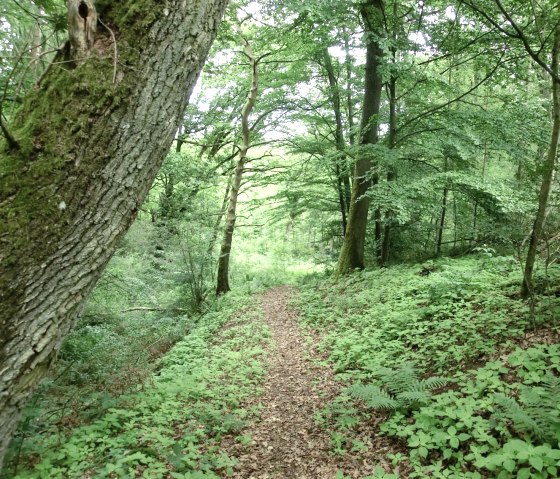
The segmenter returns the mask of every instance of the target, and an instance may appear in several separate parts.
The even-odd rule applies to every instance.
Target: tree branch
[[[397,131],[400,131],[409,125],[446,107],[460,100],[474,91],[480,86],[492,77],[501,65],[503,64],[502,59],[504,55],[503,53],[500,59],[492,70],[480,81],[464,93],[453,99],[441,104],[422,113],[410,119],[403,124]]]
[[[494,2],[513,30],[511,31],[501,25],[486,12],[472,3],[471,1],[463,0],[458,1],[483,17],[494,28],[508,37],[520,40],[524,48],[531,58],[553,78],[555,82],[560,82],[560,79],[554,73],[550,66],[546,62],[540,58],[539,54],[533,50],[526,36],[523,31],[504,7],[500,0],[494,0]],[[542,47],[538,50],[542,52]]]
[[[19,149],[20,146],[18,141],[15,138],[11,132],[9,131],[8,126],[4,120],[3,114],[0,113],[0,127],[10,149]]]

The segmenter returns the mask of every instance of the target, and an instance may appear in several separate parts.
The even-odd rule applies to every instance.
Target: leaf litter
[[[260,419],[240,433],[246,440],[241,442],[231,437],[224,438],[222,445],[225,452],[239,461],[231,477],[238,479],[333,479],[343,472],[345,478],[360,478],[373,473],[378,462],[374,456],[381,457],[391,450],[390,440],[382,437],[363,437],[368,443],[368,450],[334,455],[330,432],[315,421],[315,414],[338,395],[343,385],[336,380],[332,368],[323,365],[318,354],[304,336],[297,322],[298,312],[289,306],[292,289],[286,286],[269,289],[262,297],[263,307],[265,314],[264,320],[270,329],[272,342],[267,361],[268,372],[261,396],[252,400],[246,407],[261,406]],[[371,424],[367,431],[362,431],[366,436],[372,433]]]

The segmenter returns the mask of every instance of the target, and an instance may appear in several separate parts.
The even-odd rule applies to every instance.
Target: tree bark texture
[[[251,68],[251,83],[247,98],[241,112],[242,130],[242,142],[238,158],[230,191],[230,195],[226,220],[218,265],[216,294],[221,295],[230,291],[229,280],[229,263],[233,236],[235,228],[237,203],[248,150],[250,146],[250,136],[251,130],[249,124],[249,117],[255,105],[258,91],[258,74],[257,70],[258,62],[248,41],[244,39],[244,51],[249,60]]]
[[[383,30],[383,14],[384,4],[383,0],[370,0],[362,6],[361,15],[365,26],[366,46],[366,62],[364,96],[362,112],[360,144],[364,145],[378,143],[378,120],[383,82],[380,70],[383,54],[380,42]],[[368,176],[375,164],[369,153],[363,154],[356,162],[348,222],[346,233],[338,263],[337,274],[346,274],[357,268],[361,269],[365,268],[364,249],[369,206],[369,198],[365,195],[372,181]]]
[[[72,328],[88,295],[114,252],[119,240],[133,221],[171,144],[184,110],[213,40],[225,6],[226,0],[187,0],[168,6],[157,0],[126,0],[117,2],[97,1],[97,17],[111,29],[99,27],[88,47],[87,58],[77,62],[65,61],[61,53],[44,78],[39,89],[28,96],[12,121],[11,128],[19,144],[17,148],[0,145],[0,463],[16,426],[22,409],[35,387],[45,375],[65,337]],[[118,41],[118,62],[114,61],[114,38]]]
[[[352,92],[352,59],[350,53],[350,49],[348,37],[344,29],[345,35],[344,43],[345,45],[345,60],[346,82],[346,99],[347,109],[348,131],[348,138],[350,145],[355,145],[354,118],[354,112]],[[348,215],[351,199],[351,170],[348,168],[343,177],[345,202]]]
[[[93,0],[68,0],[68,28],[72,58],[76,60],[81,60],[87,57],[92,51],[94,44],[98,21],[96,9]]]
[[[533,273],[539,242],[542,236],[549,196],[554,178],[558,145],[560,134],[560,83],[558,79],[559,70],[560,44],[560,28],[557,27],[554,36],[554,42],[552,54],[551,74],[552,88],[552,130],[550,143],[548,153],[545,161],[543,165],[543,174],[542,181],[539,193],[538,208],[530,238],[529,247],[526,260],[521,290],[521,295],[525,298],[531,295],[533,288]]]

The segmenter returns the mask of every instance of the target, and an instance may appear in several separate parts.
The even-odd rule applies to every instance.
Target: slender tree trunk
[[[352,91],[352,59],[350,52],[349,41],[345,31],[344,30],[345,58],[346,82],[346,94],[348,129],[348,137],[350,145],[355,145],[354,120],[354,109]],[[347,212],[348,214],[350,207],[352,186],[351,181],[351,173],[348,167],[345,167],[343,174],[344,189]]]
[[[218,236],[220,228],[220,224],[223,217],[225,215],[228,204],[229,195],[230,195],[231,182],[229,179],[227,185],[224,195],[220,212],[215,222],[207,251],[208,256],[212,255]]]
[[[389,105],[390,109],[389,118],[389,136],[388,141],[390,150],[396,147],[397,122],[396,95],[396,76],[392,75],[388,85],[389,93]],[[394,214],[389,208],[385,213],[383,237],[380,259],[380,266],[386,266],[390,256],[391,236],[391,224]],[[387,181],[390,182],[397,180],[397,172],[394,166],[389,166],[387,174]],[[395,63],[395,57],[393,57],[393,63]]]
[[[40,76],[40,71],[42,66],[40,61],[43,48],[41,42],[42,44],[42,37],[41,26],[37,20],[32,29],[31,48],[31,67],[34,77],[37,78]],[[37,8],[37,14],[41,15],[41,10]]]
[[[373,256],[376,264],[380,264],[381,260],[382,244],[383,227],[381,219],[381,212],[380,208],[376,207],[373,212],[372,218],[374,222],[374,252]],[[379,172],[374,172],[371,182],[371,186],[373,187],[379,184]],[[374,164],[374,169],[378,166]]]
[[[350,50],[349,41],[345,31],[344,30],[345,59],[346,81],[346,99],[348,116],[349,140],[351,145],[355,145],[354,120],[354,107],[352,93],[352,58],[350,54]]]
[[[180,125],[177,132],[176,144],[176,148],[175,149],[176,153],[180,153],[182,149],[182,147],[184,143],[184,136],[183,138],[184,133],[184,129],[182,125]]]
[[[479,204],[478,200],[475,200],[473,215],[473,241],[476,243],[478,240],[478,210]],[[488,155],[487,140],[485,140],[484,144],[484,148],[483,161],[481,175],[482,179],[485,178],[487,162]]]
[[[396,148],[397,136],[397,75],[396,71],[397,67],[397,47],[399,31],[399,24],[397,20],[399,17],[398,13],[399,1],[393,0],[393,6],[392,15],[395,26],[392,32],[393,45],[391,49],[391,59],[393,67],[388,84],[389,110],[389,126],[388,145],[390,149]],[[385,213],[383,232],[383,236],[379,260],[380,266],[386,266],[390,258],[391,242],[391,231],[394,212],[389,208]],[[389,165],[387,175],[387,183],[397,180],[397,171],[394,165]]]
[[[168,220],[174,216],[173,200],[175,189],[175,176],[172,172],[165,176],[164,184],[164,188],[159,197],[159,210],[161,214],[162,219]]]
[[[445,224],[445,220],[447,207],[447,203],[449,188],[446,186],[443,191],[442,200],[442,205],[440,215],[438,220],[436,220],[436,245],[435,249],[436,255],[440,255]]]
[[[366,64],[364,98],[361,126],[361,144],[375,144],[378,140],[378,116],[380,107],[382,86],[382,78],[380,70],[383,54],[380,42],[383,30],[383,12],[384,4],[383,0],[369,0],[362,8],[361,13],[365,26],[366,46]],[[365,194],[372,182],[368,177],[375,164],[369,153],[365,153],[356,161],[347,231],[338,261],[337,274],[347,274],[357,268],[361,269],[365,268],[364,249],[369,206],[369,199]]]
[[[457,206],[455,190],[453,188],[452,192],[453,206],[453,220],[454,232],[453,247],[455,250],[457,243],[458,239],[457,222],[458,215],[457,214]]]
[[[250,144],[250,135],[249,116],[256,102],[258,89],[258,73],[257,71],[258,61],[255,57],[251,47],[247,40],[243,38],[244,42],[244,51],[249,60],[251,68],[251,84],[247,98],[241,113],[242,129],[242,144],[240,149],[230,193],[229,203],[223,239],[218,264],[216,294],[221,295],[230,291],[229,280],[229,263],[233,236],[235,228],[238,197],[247,154]]]
[[[344,154],[345,146],[341,106],[340,91],[328,49],[325,48],[323,52],[323,61],[329,84],[329,95],[335,119],[335,138],[336,148],[339,154],[336,159],[335,170],[337,178],[337,186],[341,216],[342,233],[345,237],[347,225],[347,214],[349,207],[346,202],[344,187],[345,179],[349,186],[348,174],[345,167],[346,159]]]
[[[344,185],[340,166],[337,161],[337,163],[335,166],[335,173],[337,177],[337,191],[338,195],[339,205],[341,216],[341,231],[343,238],[346,234],[347,224],[347,210],[344,191]]]
[[[114,252],[120,239],[133,221],[170,146],[217,29],[226,2],[222,0],[186,0],[167,10],[163,1],[146,0],[142,3],[143,11],[137,12],[137,0],[123,0],[119,2],[106,2],[97,15],[114,32],[119,43],[119,59],[114,63],[112,35],[103,27],[82,42],[90,50],[84,59],[72,50],[73,59],[51,65],[38,90],[31,93],[13,118],[11,129],[18,141],[18,146],[0,145],[0,463],[17,424],[21,411],[35,387],[46,374],[64,338],[72,328],[88,295]],[[71,33],[75,44],[77,36],[92,34],[92,30]]]
[[[533,273],[537,252],[539,242],[542,236],[549,196],[553,181],[555,172],[557,151],[560,134],[560,84],[558,80],[559,68],[560,44],[560,28],[557,28],[555,32],[553,49],[552,54],[552,71],[554,75],[552,78],[552,100],[553,106],[552,111],[553,123],[550,144],[547,156],[543,166],[543,177],[539,194],[538,208],[531,234],[521,289],[521,294],[525,299],[533,292]]]

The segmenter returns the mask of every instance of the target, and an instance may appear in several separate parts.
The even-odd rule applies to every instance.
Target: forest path
[[[260,420],[241,433],[251,437],[253,444],[246,446],[231,442],[225,445],[228,454],[239,461],[233,477],[239,479],[333,479],[338,470],[351,471],[351,477],[362,477],[357,473],[371,468],[362,461],[350,456],[334,456],[329,433],[315,422],[314,413],[323,408],[339,392],[340,386],[335,380],[333,371],[309,359],[317,354],[307,346],[297,322],[297,312],[287,304],[294,291],[288,287],[276,287],[264,293],[262,298],[265,315],[264,319],[271,331],[272,349],[268,357],[268,372],[263,389],[263,394],[254,401],[263,405]]]

